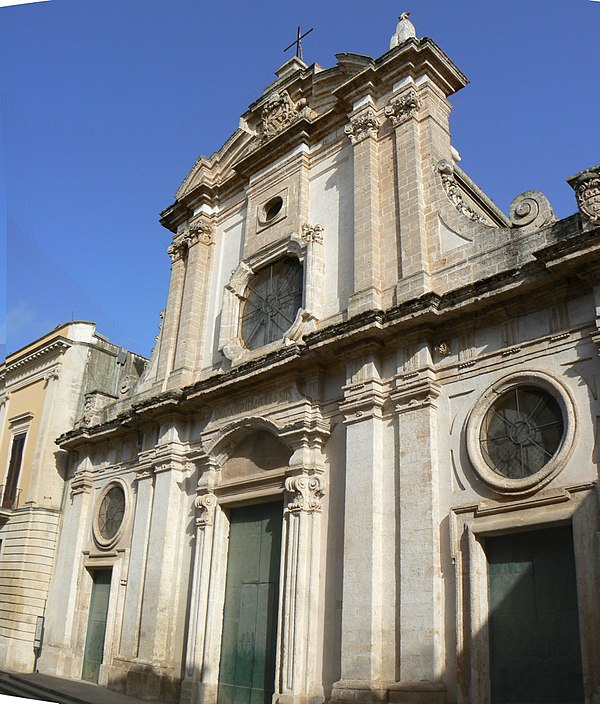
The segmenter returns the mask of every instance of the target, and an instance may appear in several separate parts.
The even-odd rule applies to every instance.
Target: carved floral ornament
[[[261,141],[265,141],[279,133],[294,122],[302,117],[309,118],[313,116],[313,111],[308,107],[308,103],[306,99],[302,98],[296,102],[293,101],[287,91],[277,91],[271,94],[261,113]]]
[[[380,121],[373,110],[370,108],[351,119],[350,124],[345,127],[345,133],[350,139],[353,145],[371,136],[376,138],[380,125]]]
[[[414,116],[420,107],[420,102],[415,90],[411,90],[402,96],[391,101],[384,109],[385,114],[391,121],[394,127],[402,124]]]
[[[575,191],[578,207],[583,218],[587,219],[593,223],[600,223],[600,165],[598,165],[567,180]]]
[[[313,226],[309,224],[303,224],[301,231],[301,239],[305,242],[316,242],[322,244],[323,240],[324,226],[317,224]]]
[[[309,476],[304,474],[299,476],[285,478],[285,489],[292,499],[287,505],[287,510],[292,513],[302,511],[312,512],[321,510],[321,499],[324,494],[321,477],[317,476]]]
[[[442,160],[437,163],[436,168],[440,175],[443,187],[450,201],[458,211],[472,221],[484,223],[484,219],[465,203],[461,190],[455,180],[454,167],[448,160]]]
[[[184,257],[190,247],[194,246],[198,241],[208,246],[214,242],[213,235],[213,226],[204,218],[191,223],[188,227],[177,233],[172,243],[167,250],[173,262]]]

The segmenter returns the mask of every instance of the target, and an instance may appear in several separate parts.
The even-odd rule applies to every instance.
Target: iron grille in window
[[[302,266],[298,260],[287,257],[261,269],[250,281],[245,292],[245,302],[243,306],[241,318],[241,336],[247,349],[256,349],[283,337],[284,333],[291,327],[302,302]]]
[[[556,454],[562,441],[564,426],[562,412],[556,399],[544,389],[532,386],[518,386],[500,396],[486,413],[481,429],[480,440],[483,457],[495,473],[508,478],[522,478],[530,476],[541,470]]]

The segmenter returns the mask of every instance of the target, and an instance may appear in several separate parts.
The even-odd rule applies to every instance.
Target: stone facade
[[[0,372],[0,667],[18,671],[32,671],[36,655],[34,639],[38,617],[43,617],[53,565],[64,497],[64,483],[69,472],[68,453],[59,449],[54,441],[62,433],[73,427],[75,421],[85,415],[85,410],[99,394],[114,402],[127,379],[137,379],[143,369],[144,360],[113,345],[96,333],[94,323],[72,322],[58,327],[50,333],[8,356]]]
[[[148,698],[208,704],[223,702],[229,658],[241,658],[224,647],[232,560],[228,545],[240,508],[279,501],[282,530],[274,612],[273,669],[261,695],[283,704],[335,702],[496,702],[497,668],[490,646],[496,615],[491,603],[498,540],[504,536],[516,562],[517,546],[560,526],[568,530],[567,553],[573,561],[578,653],[569,701],[596,701],[600,691],[598,584],[598,363],[600,271],[598,264],[597,167],[573,178],[581,213],[558,222],[544,195],[532,190],[516,198],[507,217],[461,169],[449,137],[450,96],[468,80],[432,40],[415,38],[405,12],[388,52],[377,59],[345,52],[329,70],[293,59],[242,117],[240,127],[217,153],[197,160],[161,220],[172,233],[170,289],[151,363],[128,399],[93,409],[92,421],[64,434],[59,444],[73,456],[64,524],[48,605],[46,637],[39,670],[80,678],[90,644],[88,608],[101,571],[112,571],[97,678],[101,685]],[[99,524],[110,487],[121,496],[122,516],[109,538]],[[301,269],[301,297],[288,282]]]

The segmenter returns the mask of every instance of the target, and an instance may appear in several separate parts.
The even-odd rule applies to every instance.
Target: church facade
[[[462,170],[450,137],[450,96],[468,83],[464,75],[430,38],[419,39],[403,15],[388,51],[378,58],[342,52],[331,69],[291,59],[240,120],[240,127],[217,153],[197,160],[161,220],[172,234],[170,290],[153,356],[141,380],[114,402],[90,398],[90,413],[58,442],[72,456],[69,489],[46,616],[39,671],[88,680],[144,698],[207,704],[357,702],[591,702],[600,697],[600,583],[598,467],[598,345],[600,341],[600,168],[596,167],[572,177],[579,212],[559,221],[546,198],[535,190],[519,195],[505,215]]]

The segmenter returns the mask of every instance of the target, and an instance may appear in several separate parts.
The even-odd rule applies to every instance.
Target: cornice
[[[73,343],[65,338],[59,338],[46,345],[40,347],[27,354],[12,361],[7,360],[6,367],[6,374],[10,374],[14,370],[38,360],[42,357],[52,354],[61,353],[73,346]]]
[[[304,336],[303,344],[285,346],[225,372],[219,372],[180,390],[167,392],[141,400],[107,423],[69,432],[58,439],[57,444],[67,448],[74,448],[89,441],[99,441],[115,431],[128,431],[152,419],[165,418],[176,411],[184,417],[198,412],[215,394],[222,395],[231,387],[242,390],[258,383],[268,383],[270,376],[276,376],[280,381],[283,368],[291,374],[312,368],[321,360],[341,360],[340,352],[361,342],[375,342],[379,345],[398,344],[400,329],[404,338],[426,331],[429,336],[450,321],[457,324],[476,311],[484,315],[497,315],[498,304],[538,293],[545,287],[555,290],[557,282],[553,274],[563,267],[570,275],[575,267],[587,271],[600,259],[600,227],[583,232],[573,232],[578,216],[562,221],[558,233],[562,233],[562,238],[532,253],[532,260],[523,266],[505,271],[440,295],[432,292],[385,310],[372,310]],[[436,384],[427,384],[425,397],[435,398]]]

